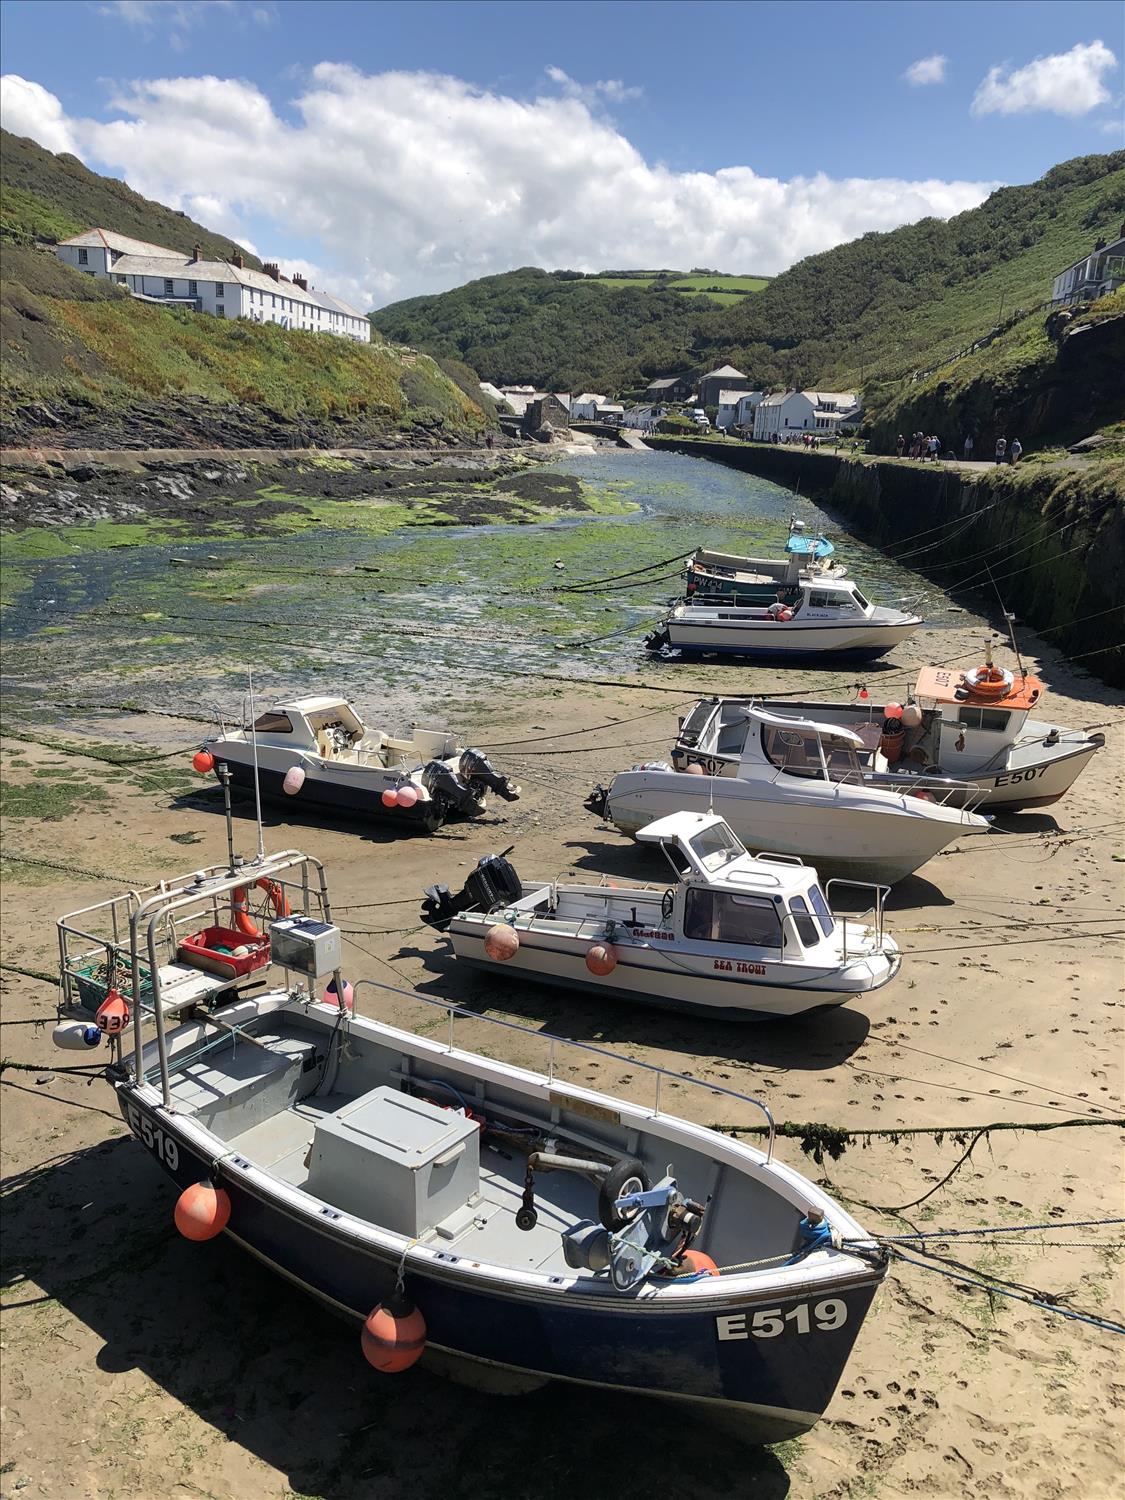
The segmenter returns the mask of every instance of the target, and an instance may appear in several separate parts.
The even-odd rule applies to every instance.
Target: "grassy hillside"
[[[236,252],[242,253],[248,266],[260,269],[260,261],[237,243],[200,225],[178,211],[142,197],[123,182],[93,173],[72,155],[52,153],[31,140],[0,129],[0,238],[10,243],[28,244],[37,239],[55,242],[92,227],[101,227],[190,254],[197,243],[210,258],[227,259]]]
[[[439,355],[464,359],[495,380],[621,391],[637,388],[653,377],[729,359],[762,386],[803,385],[849,389],[875,381],[899,381],[937,365],[983,337],[1018,308],[1030,311],[1049,298],[1054,275],[1102,236],[1115,235],[1125,214],[1125,152],[1078,158],[1054,168],[1035,184],[1001,189],[979,207],[946,221],[930,218],[885,234],[872,234],[800,262],[753,294],[727,298],[670,291],[668,274],[648,273],[635,282],[619,271],[601,279],[526,269],[478,281],[439,296],[411,299],[373,313],[373,324],[385,333]],[[715,284],[705,274],[677,280]]]
[[[66,158],[6,135],[0,160],[0,190],[4,206],[3,282],[0,286],[0,414],[6,443],[67,442],[98,446],[236,445],[366,442],[420,429],[454,435],[476,432],[489,420],[473,393],[475,377],[458,365],[442,370],[430,357],[377,342],[367,347],[341,338],[169,309],[136,301],[118,287],[68,268],[52,252],[32,247],[33,239],[59,237],[90,222],[188,249],[199,240],[217,254],[233,253],[232,243]]]

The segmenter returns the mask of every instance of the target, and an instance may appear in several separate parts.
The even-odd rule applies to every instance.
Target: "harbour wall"
[[[954,468],[890,460],[872,460],[777,445],[650,436],[649,446],[725,464],[780,483],[821,504],[863,541],[893,553],[955,596],[964,592],[1003,629],[997,588],[1007,608],[1091,673],[1114,686],[1125,686],[1125,485],[1125,463],[1099,462],[1070,467],[1046,462],[967,473]]]

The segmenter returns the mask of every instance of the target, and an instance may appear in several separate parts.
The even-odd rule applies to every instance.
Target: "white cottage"
[[[607,398],[603,395],[588,392],[584,392],[574,397],[571,403],[570,412],[572,421],[580,420],[589,421],[598,419],[601,407],[607,402]]]
[[[190,256],[95,227],[54,247],[60,259],[78,270],[118,283],[139,299],[211,314],[217,317],[276,323],[285,328],[327,333],[369,343],[372,331],[367,317],[341,299],[311,287],[303,276],[284,277],[276,263],[266,264],[261,271],[246,268],[240,254],[229,262],[205,260],[200,246]]]
[[[758,402],[754,411],[754,439],[763,441],[784,440],[790,435],[812,432],[822,436],[835,434],[842,422],[855,420],[860,410],[858,396],[854,393],[803,391],[787,391],[765,397]]]
[[[763,399],[763,392],[747,392],[732,390],[722,390],[719,394],[715,424],[716,428],[725,430],[735,426],[752,424],[754,407]]]

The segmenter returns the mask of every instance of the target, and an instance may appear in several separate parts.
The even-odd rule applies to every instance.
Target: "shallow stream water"
[[[776,484],[719,465],[672,454],[605,450],[559,458],[556,469],[579,477],[591,493],[638,507],[623,516],[581,515],[525,526],[411,527],[382,538],[349,528],[309,528],[296,535],[133,545],[26,564],[30,582],[5,609],[5,683],[9,705],[25,713],[38,702],[132,703],[205,712],[215,702],[237,709],[250,664],[263,697],[339,690],[388,726],[453,708],[462,716],[488,701],[514,673],[623,678],[669,670],[647,659],[640,644],[683,584],[674,575],[655,582],[625,582],[598,594],[568,592],[566,586],[685,556],[698,544],[741,553],[781,556],[791,515],[829,533],[853,575],[877,602],[902,603],[928,594],[922,611],[932,626],[955,622],[943,595],[919,576],[851,538],[818,507]]]

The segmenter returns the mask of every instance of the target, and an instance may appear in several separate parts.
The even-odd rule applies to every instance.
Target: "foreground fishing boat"
[[[645,762],[615,776],[608,787],[597,786],[584,803],[589,810],[633,836],[654,820],[680,810],[717,812],[749,848],[798,856],[833,874],[891,884],[914,871],[963,833],[988,830],[989,820],[970,811],[980,791],[952,778],[918,776],[906,790],[869,784],[858,763],[861,737],[842,725],[770,713],[748,703],[718,742],[722,752],[736,758],[733,768],[707,757],[686,764],[681,773],[664,761]]]
[[[957,778],[969,791],[950,795],[950,804],[1010,810],[1047,806],[1061,799],[1104,742],[1104,734],[1033,719],[1030,712],[1042,701],[1044,689],[1040,679],[1021,671],[1018,675],[994,665],[989,647],[984,664],[966,671],[929,667],[921,669],[909,701],[876,707],[869,700],[841,703],[777,701],[718,697],[699,701],[684,718],[672,754],[673,766],[680,771],[696,765],[712,776],[737,776],[746,739],[759,731],[747,711],[760,708],[777,722],[815,720],[856,735],[855,764],[847,774],[869,786],[905,790],[928,787],[933,778]]]
[[[771,605],[752,605],[685,603],[675,607],[659,629],[646,639],[645,647],[666,657],[708,655],[799,658],[828,656],[852,659],[875,659],[902,642],[923,623],[921,617],[895,609],[872,605],[853,582],[840,578],[827,583],[803,578],[798,584],[792,606],[779,600]]]
[[[396,738],[364,724],[347,700],[333,697],[309,697],[276,704],[245,728],[228,728],[220,718],[219,733],[205,742],[196,762],[200,770],[229,766],[235,784],[251,790],[257,780],[263,796],[294,798],[298,805],[313,805],[339,814],[384,819],[405,830],[414,826],[432,834],[450,818],[478,816],[486,810],[489,791],[508,801],[519,799],[520,788],[495,771],[481,751],[459,746],[452,732],[414,727],[410,738]]]
[[[720,816],[682,811],[640,828],[636,839],[663,849],[676,880],[671,887],[617,883],[522,882],[505,858],[485,857],[456,896],[442,885],[427,890],[422,920],[449,934],[457,957],[472,964],[570,988],[591,989],[616,998],[735,1018],[744,1014],[791,1015],[844,1002],[883,987],[897,975],[902,961],[896,944],[882,933],[885,887],[863,886],[875,917],[872,926],[834,913],[830,905],[832,882],[822,891],[816,871],[790,858],[750,856]]]
[[[107,1074],[125,1123],[177,1185],[176,1225],[191,1240],[223,1234],[361,1329],[362,1352],[380,1371],[402,1371],[426,1353],[481,1363],[522,1391],[554,1379],[660,1397],[734,1423],[751,1442],[773,1442],[813,1426],[831,1398],[885,1270],[885,1257],[834,1199],[773,1156],[773,1120],[764,1104],[707,1082],[700,1103],[713,1112],[718,1095],[762,1116],[764,1151],[663,1111],[660,1086],[690,1087],[699,1081],[506,1023],[473,1018],[496,1050],[510,1033],[522,1053],[538,1045],[548,1057],[543,1073],[458,1048],[453,1037],[455,1008],[416,996],[449,1020],[445,1039],[411,1033],[358,1013],[358,991],[343,980],[324,871],[315,858],[288,851],[202,871],[71,914],[59,922],[63,1015],[55,1037],[63,1046],[110,1046]],[[176,989],[186,940],[233,928],[223,909],[251,887],[278,893],[262,932],[277,977],[252,995],[238,993],[239,977],[213,975],[217,987],[194,995]],[[595,1091],[560,1077],[562,1046],[654,1083],[647,1102]],[[332,973],[329,1004],[319,985]]]

